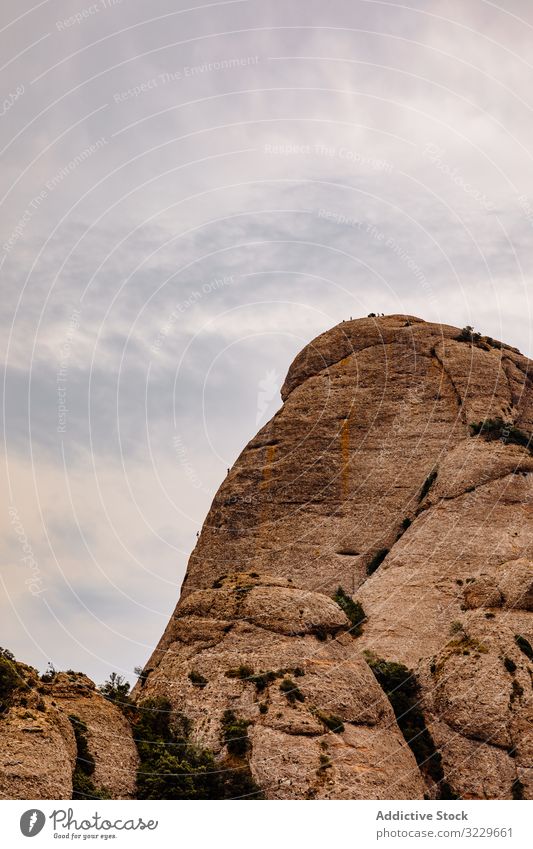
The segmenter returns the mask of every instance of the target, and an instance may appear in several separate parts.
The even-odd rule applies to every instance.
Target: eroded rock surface
[[[243,772],[242,795],[269,799],[352,798],[533,798],[533,453],[530,442],[533,426],[532,364],[515,349],[494,340],[406,315],[346,321],[314,340],[295,358],[282,389],[283,407],[244,450],[217,493],[190,561],[178,605],[134,692],[138,707],[160,705],[187,729],[188,741],[213,754],[221,770]],[[126,720],[81,675],[70,681],[60,676],[30,703],[14,702],[0,717],[0,796],[70,797],[77,746],[68,715],[74,712],[84,724],[96,764],[94,778],[114,796],[132,794],[137,760]]]
[[[494,340],[404,315],[344,322],[311,342],[294,360],[282,389],[283,407],[243,451],[215,497],[189,564],[177,609],[146,668],[146,680],[136,697],[164,695],[191,717],[198,739],[220,748],[220,715],[230,707],[249,721],[251,771],[267,797],[408,798],[451,794],[471,798],[532,798],[531,718],[533,666],[526,647],[533,642],[533,456],[527,441],[533,430],[532,364],[515,349]],[[365,664],[365,652],[415,671],[419,681],[421,706],[440,766],[429,775],[421,756],[417,766],[399,731],[387,699]],[[227,672],[242,665],[256,673],[301,668],[305,674],[295,680],[303,701],[288,702],[275,677],[260,693],[253,681],[231,677]],[[362,606],[367,621],[350,636],[341,610],[330,599],[339,586]],[[342,718],[343,732],[326,731],[317,711]],[[189,678],[200,673],[208,682],[198,688]]]

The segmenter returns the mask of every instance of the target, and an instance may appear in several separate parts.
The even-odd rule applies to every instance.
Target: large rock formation
[[[225,756],[224,715],[230,710],[247,735],[247,767],[266,798],[417,798],[455,795],[467,798],[533,798],[532,680],[533,668],[533,457],[528,444],[533,428],[532,364],[515,349],[491,339],[404,315],[344,322],[311,342],[294,360],[282,390],[284,406],[245,448],[215,497],[190,562],[179,603],[137,689],[137,700],[164,696],[191,721],[194,740]],[[351,600],[361,604],[367,620],[360,626],[358,608]]]
[[[200,765],[203,795],[285,798],[533,798],[533,457],[529,439],[533,430],[532,364],[515,349],[467,330],[432,324],[405,315],[345,322],[314,340],[294,360],[282,390],[283,407],[246,447],[216,495],[188,567],[179,603],[135,690],[137,737],[141,759],[138,790],[134,790],[138,759],[127,719],[83,676],[62,674],[45,683],[29,668],[16,665],[24,687],[13,689],[11,661],[0,658],[0,797],[70,797],[80,763],[80,745],[95,759],[92,787],[114,797],[194,794],[195,769]],[[151,712],[155,717],[145,746],[141,738]],[[2,705],[3,685],[16,694]],[[171,784],[175,773],[184,780],[178,789]]]

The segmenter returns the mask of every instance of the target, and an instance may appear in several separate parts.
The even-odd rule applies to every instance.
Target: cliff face
[[[11,799],[130,798],[134,796],[138,757],[130,725],[120,710],[103,697],[90,679],[80,673],[56,673],[43,680],[33,668],[2,656],[0,662],[0,799]]]
[[[193,739],[225,755],[224,714],[229,710],[242,725],[248,767],[266,798],[416,798],[455,795],[467,798],[533,798],[533,649],[533,457],[527,442],[533,430],[532,364],[514,349],[492,340],[405,315],[345,322],[311,342],[293,362],[282,390],[284,406],[246,447],[216,495],[188,567],[181,598],[136,692],[138,701],[162,695],[191,720]]]

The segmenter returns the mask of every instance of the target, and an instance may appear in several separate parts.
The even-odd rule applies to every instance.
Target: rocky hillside
[[[266,798],[533,798],[533,457],[529,441],[533,428],[533,365],[515,349],[466,329],[430,324],[409,315],[346,321],[311,342],[294,360],[282,389],[283,407],[245,448],[215,497],[190,562],[179,603],[136,691],[138,700],[164,697],[190,720],[194,740],[224,758],[228,745],[225,723],[228,711],[241,730],[241,763]]]
[[[69,796],[85,748],[94,760],[93,785],[114,796],[149,798],[384,799],[465,798],[532,799],[533,795],[533,433],[533,364],[512,347],[465,329],[430,324],[409,315],[346,321],[314,340],[295,358],[282,389],[283,407],[243,451],[215,497],[189,564],[179,603],[134,692],[136,712],[126,717],[83,677],[63,675],[49,684],[33,682],[31,695],[0,708],[0,796]],[[34,741],[43,748],[37,765]]]

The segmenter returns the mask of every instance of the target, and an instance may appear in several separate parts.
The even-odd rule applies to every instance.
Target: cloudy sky
[[[83,669],[100,683],[113,669],[128,675],[147,658],[174,608],[190,551],[218,485],[244,445],[279,407],[279,387],[293,357],[308,340],[346,317],[405,311],[427,319],[476,328],[532,354],[530,293],[533,252],[533,59],[533,9],[529,0],[413,0],[408,4],[387,0],[228,0],[224,2],[109,0],[95,2],[3,0],[1,13],[0,250],[5,485],[2,489],[0,643],[34,666]]]

